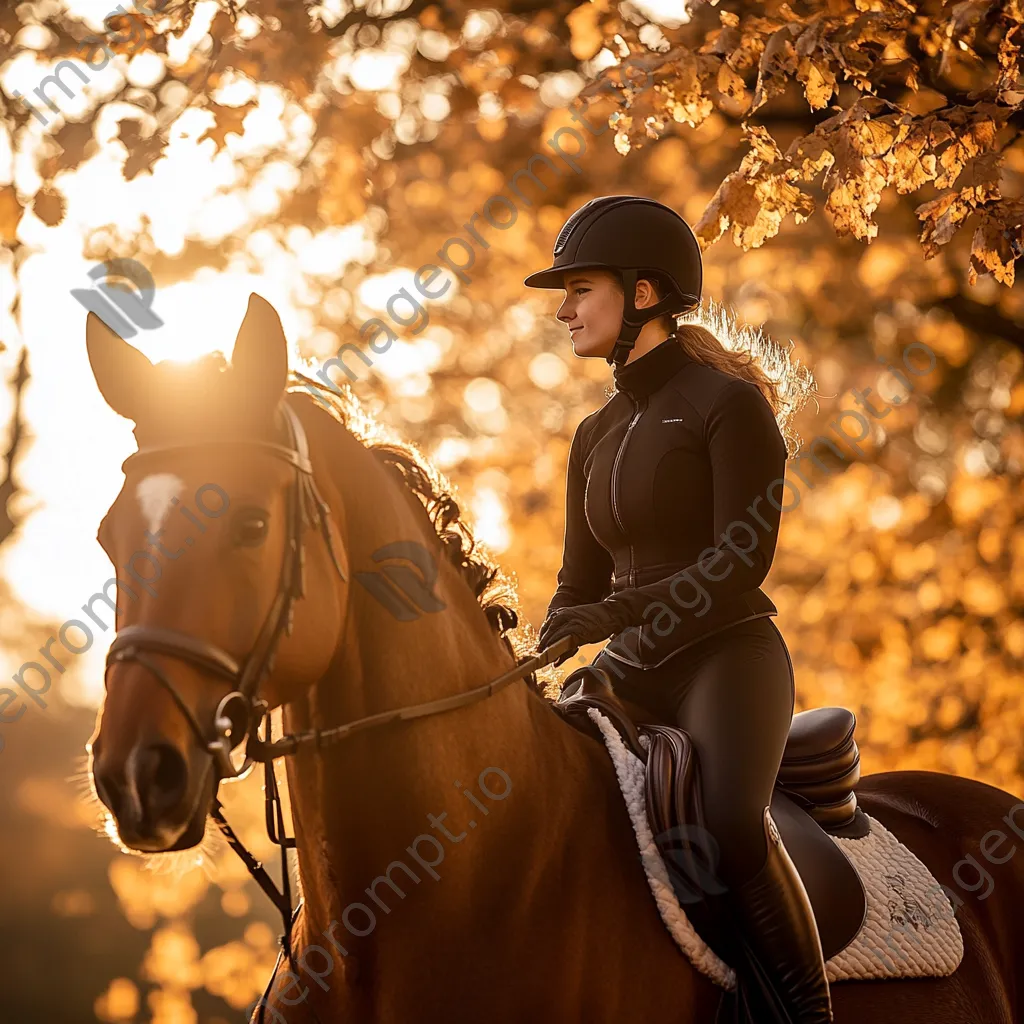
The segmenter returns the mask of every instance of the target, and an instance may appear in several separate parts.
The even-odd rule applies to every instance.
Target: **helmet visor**
[[[564,287],[564,275],[572,270],[591,269],[600,269],[609,271],[613,273],[619,273],[619,268],[597,263],[584,261],[568,263],[560,266],[554,266],[530,275],[524,280],[524,284],[528,287],[548,289],[559,289]]]

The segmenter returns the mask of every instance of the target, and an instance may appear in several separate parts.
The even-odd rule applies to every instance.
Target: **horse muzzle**
[[[140,739],[123,759],[107,756],[100,734],[93,746],[93,780],[98,797],[111,814],[121,842],[127,847],[143,852],[161,852],[189,848],[198,844],[205,834],[205,823],[216,780],[208,754],[191,746],[186,752],[164,739]]]

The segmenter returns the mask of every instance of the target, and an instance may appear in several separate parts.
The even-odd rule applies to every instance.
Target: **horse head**
[[[122,845],[145,852],[185,849],[200,843],[220,780],[238,775],[239,748],[268,709],[293,701],[324,675],[339,645],[346,608],[340,534],[314,480],[302,422],[290,403],[284,400],[288,381],[287,344],[279,317],[270,304],[253,293],[229,363],[212,356],[193,364],[151,363],[90,312],[87,324],[88,354],[97,385],[111,409],[134,422],[138,451],[124,462],[125,483],[100,525],[97,538],[116,568],[117,632],[107,664],[104,702],[90,747],[92,776],[97,795],[110,812]]]

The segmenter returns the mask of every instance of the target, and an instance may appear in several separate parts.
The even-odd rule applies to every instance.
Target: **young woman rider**
[[[696,746],[706,824],[719,849],[718,877],[727,888],[725,904],[742,939],[749,982],[744,987],[758,1023],[820,1024],[833,1018],[818,931],[806,892],[771,819],[769,803],[794,711],[794,679],[787,647],[770,617],[777,611],[760,587],[772,562],[780,520],[779,495],[788,450],[777,423],[778,394],[757,363],[728,351],[704,327],[677,324],[676,316],[697,307],[702,291],[700,246],[686,223],[666,205],[640,197],[612,196],[591,200],[570,217],[556,238],[553,266],[525,279],[530,287],[565,289],[557,316],[568,328],[575,355],[614,362],[615,392],[602,408],[584,418],[572,439],[568,463],[564,550],[557,588],[540,631],[541,650],[571,633],[579,646],[617,636],[592,663],[607,671],[616,692],[686,729]]]

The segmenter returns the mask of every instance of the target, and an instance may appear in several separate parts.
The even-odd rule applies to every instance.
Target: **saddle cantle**
[[[857,803],[854,789],[860,779],[860,755],[854,736],[856,716],[846,708],[824,707],[798,713],[794,716],[778,775],[776,785],[825,829],[832,832],[848,828],[854,824],[857,813]]]
[[[853,741],[854,715],[842,708],[822,708],[796,715],[769,808],[788,851],[799,872],[813,908],[826,961],[841,951],[855,938],[863,924],[867,908],[866,892],[855,867],[822,827],[827,824],[831,833],[851,837],[866,833],[867,818],[857,809],[853,787],[859,778],[859,754]],[[568,674],[554,709],[568,722],[603,743],[600,731],[586,711],[594,707],[611,722],[626,746],[645,766],[647,816],[653,835],[684,834],[701,820],[699,791],[694,782],[698,765],[691,739],[685,731],[659,722],[615,696],[608,673],[589,664]],[[698,903],[685,907],[705,941],[712,941]],[[702,866],[694,862],[687,876],[698,877]],[[684,856],[696,857],[693,850],[683,850]]]

